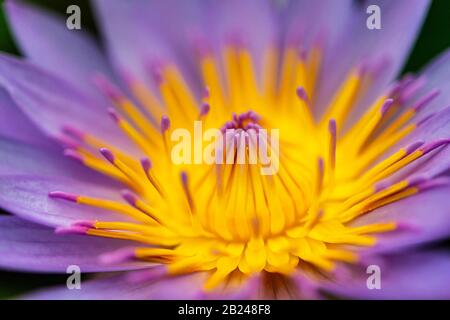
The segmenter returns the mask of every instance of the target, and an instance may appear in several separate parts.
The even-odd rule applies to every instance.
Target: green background
[[[434,57],[450,46],[450,0],[433,0],[431,9],[412,53],[405,67],[404,72],[413,72],[418,70]],[[11,297],[15,295],[34,288],[56,284],[61,284],[65,283],[66,276],[44,275],[35,275],[7,272],[0,272],[0,299]],[[89,5],[89,1],[81,0],[35,0],[28,2],[33,2],[59,12],[64,13],[68,5],[76,4],[81,7],[83,14],[82,20],[84,28],[90,29],[93,33],[97,34]],[[17,54],[19,53],[13,41],[5,20],[2,7],[3,0],[0,0],[0,51],[4,51]]]

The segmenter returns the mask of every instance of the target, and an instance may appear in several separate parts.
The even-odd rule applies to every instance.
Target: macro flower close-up
[[[75,4],[63,16],[24,1],[10,0],[3,3],[6,20],[21,56],[0,52],[0,209],[0,269],[10,272],[66,275],[73,270],[82,274],[81,287],[45,285],[15,297],[21,299],[259,299],[450,299],[450,250],[437,244],[450,238],[450,56],[444,51],[417,73],[401,73],[429,11],[431,1],[421,0],[164,0],[91,0],[90,5],[98,34],[93,34],[83,26],[85,15]]]

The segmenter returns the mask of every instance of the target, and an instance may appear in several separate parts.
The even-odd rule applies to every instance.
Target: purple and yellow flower
[[[93,2],[105,40],[104,52],[87,32],[67,29],[65,20],[16,1],[8,1],[5,6],[12,29],[26,59],[0,55],[0,206],[12,214],[0,216],[0,266],[6,269],[34,272],[64,272],[72,264],[93,276],[82,284],[82,290],[50,289],[31,294],[29,298],[136,299],[264,298],[314,299],[329,296],[357,298],[450,298],[450,255],[428,245],[450,236],[450,108],[450,55],[446,52],[418,76],[410,74],[396,80],[429,6],[428,0],[371,1],[382,9],[382,30],[366,28],[367,11],[362,1],[266,1],[262,0],[184,1],[128,1],[98,0]],[[279,168],[274,175],[260,175],[261,163],[176,164],[172,161],[173,131],[182,128],[193,134],[193,121],[201,121],[203,128],[234,128],[240,141],[248,141],[250,129],[279,129],[279,148],[268,149],[279,158]],[[382,270],[382,289],[368,290],[366,266],[376,265]],[[232,151],[249,152],[248,144],[237,144]]]

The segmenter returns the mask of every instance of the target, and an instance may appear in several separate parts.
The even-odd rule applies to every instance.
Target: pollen
[[[307,51],[288,46],[283,50],[270,47],[263,54],[262,65],[258,65],[244,44],[228,43],[219,56],[205,49],[197,55],[197,68],[203,79],[204,95],[199,99],[176,66],[169,63],[153,63],[148,73],[157,90],[148,89],[139,79],[127,76],[127,90],[134,96],[130,99],[104,77],[97,77],[97,86],[111,101],[110,117],[132,144],[139,148],[144,156],[139,159],[122,150],[68,124],[60,134],[75,141],[64,153],[92,169],[123,183],[122,201],[95,198],[89,195],[68,194],[61,190],[49,190],[54,201],[70,201],[80,205],[80,209],[94,207],[124,215],[121,221],[103,221],[100,213],[97,221],[78,221],[69,227],[59,228],[57,232],[130,240],[136,243],[136,247],[108,255],[110,264],[132,259],[164,265],[164,276],[201,272],[209,274],[203,288],[207,291],[220,290],[239,278],[241,283],[258,274],[279,275],[289,277],[300,272],[312,277],[331,276],[339,263],[358,263],[360,249],[375,245],[380,233],[397,232],[402,220],[366,225],[356,223],[360,217],[377,208],[413,195],[432,186],[426,178],[404,179],[389,179],[405,167],[448,144],[448,140],[427,142],[417,141],[407,146],[397,147],[402,140],[421,124],[414,122],[415,114],[437,96],[438,92],[431,91],[414,106],[404,105],[404,97],[414,85],[414,79],[400,80],[397,86],[378,98],[370,109],[356,121],[350,119],[353,109],[370,86],[376,73],[365,65],[353,69],[342,82],[323,115],[318,117],[316,97],[322,62],[322,48],[316,44]],[[174,144],[172,133],[177,129],[193,130],[194,121],[201,121],[203,129],[234,129],[238,136],[250,137],[247,131],[279,129],[279,147],[267,142],[269,155],[278,159],[278,171],[270,175],[261,174],[262,161],[179,164],[172,162],[171,153]],[[232,150],[250,159],[251,147],[237,143]],[[195,137],[192,148],[200,142]]]

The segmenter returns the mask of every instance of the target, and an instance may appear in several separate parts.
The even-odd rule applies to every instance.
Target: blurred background
[[[402,73],[411,72],[415,72],[419,70],[434,57],[450,46],[450,0],[432,0],[432,5],[428,16],[412,53]],[[0,272],[0,299],[6,299],[26,291],[43,286],[48,286],[54,284],[64,284],[66,280],[66,276],[49,275],[35,275],[7,272]],[[66,8],[72,4],[76,4],[80,6],[82,13],[82,24],[84,29],[88,29],[94,34],[98,34],[97,32],[92,13],[88,0],[30,0],[28,1],[65,15]],[[8,52],[14,54],[19,54],[7,25],[2,7],[4,0],[0,0],[0,51]]]

